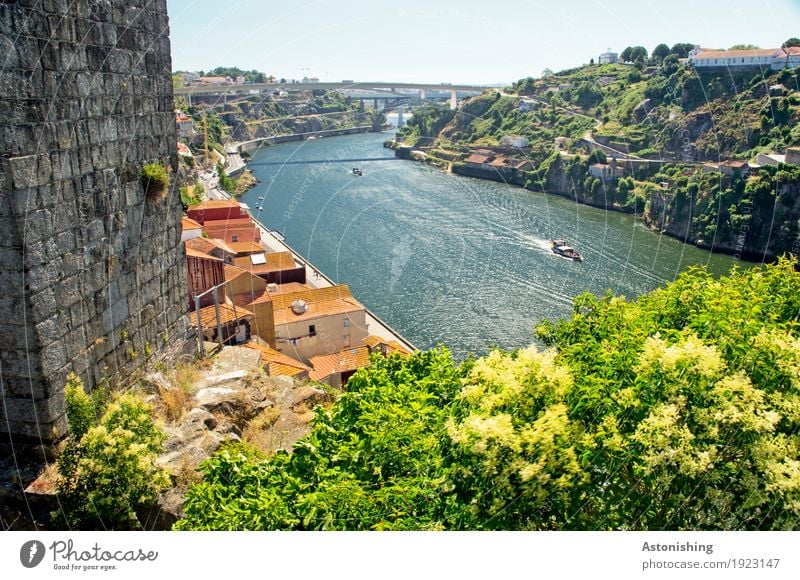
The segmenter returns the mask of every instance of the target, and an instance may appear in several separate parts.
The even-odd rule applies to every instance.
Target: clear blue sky
[[[174,70],[206,70],[219,66],[237,66],[291,79],[317,75],[321,80],[371,80],[468,83],[506,83],[529,75],[538,76],[545,67],[558,71],[585,63],[609,47],[618,52],[628,45],[642,45],[650,51],[658,43],[694,42],[710,48],[725,48],[738,43],[756,44],[764,48],[779,46],[787,37],[800,36],[800,0],[671,0],[667,2],[652,0],[401,0],[397,2],[382,0],[168,0]]]

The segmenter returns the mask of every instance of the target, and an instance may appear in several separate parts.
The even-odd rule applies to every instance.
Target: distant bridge
[[[457,84],[445,84],[385,82],[296,82],[294,83],[264,83],[217,85],[193,85],[175,89],[174,94],[179,95],[217,95],[240,94],[278,90],[293,91],[362,89],[363,90],[388,90],[393,92],[399,90],[419,90],[421,100],[426,100],[428,91],[449,92],[451,109],[457,107],[457,93],[481,93],[490,87],[479,85]]]

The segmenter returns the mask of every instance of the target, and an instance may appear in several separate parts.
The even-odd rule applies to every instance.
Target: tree
[[[553,75],[554,73],[551,69],[547,68],[543,70],[541,75],[542,77],[543,78],[548,77]]]
[[[688,58],[689,52],[693,50],[696,46],[692,43],[675,43],[670,50],[670,54],[677,55],[678,58]]]
[[[620,59],[624,62],[629,62],[631,61],[631,57],[632,47],[628,46],[620,53]]]
[[[640,46],[636,46],[631,49],[628,61],[631,62],[644,61],[647,59],[648,53],[644,47]]]
[[[759,49],[760,47],[756,45],[750,44],[737,44],[732,46],[727,50],[752,50]]]
[[[800,47],[800,38],[794,37],[788,39],[782,44],[782,48],[799,47]]]
[[[593,65],[595,64],[595,62],[594,58],[590,58],[590,63],[588,64]]]
[[[659,64],[670,54],[670,50],[667,45],[662,43],[658,45],[654,48],[652,53],[652,57],[655,63]]]
[[[669,54],[662,62],[661,66],[663,75],[667,77],[672,75],[678,68],[679,64],[679,57],[675,54]]]
[[[602,149],[594,149],[589,155],[587,159],[587,165],[599,164],[597,163],[603,164],[607,163],[607,157],[605,153]]]
[[[541,323],[536,331],[546,350],[533,346],[510,352],[496,350],[476,361],[455,364],[447,351],[440,349],[408,357],[374,358],[371,367],[358,371],[331,410],[317,410],[312,433],[295,445],[292,456],[280,451],[269,459],[241,445],[225,447],[202,466],[203,481],[189,489],[179,529],[277,529],[664,530],[794,529],[800,515],[800,417],[797,392],[800,369],[800,277],[790,260],[773,265],[736,271],[718,280],[703,269],[692,268],[668,285],[631,302],[621,297],[584,295],[575,298],[571,320]]]

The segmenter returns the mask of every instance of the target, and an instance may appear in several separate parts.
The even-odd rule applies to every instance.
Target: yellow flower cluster
[[[670,345],[657,334],[647,339],[636,370],[641,374],[652,370],[659,369],[665,372],[674,372],[680,368],[687,368],[701,376],[711,378],[718,377],[726,366],[715,346],[706,346],[694,333],[688,333],[680,342]]]

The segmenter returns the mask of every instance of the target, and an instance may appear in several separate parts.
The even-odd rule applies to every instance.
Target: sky
[[[236,66],[246,70],[255,69],[287,79],[316,76],[322,80],[391,81],[400,82],[506,84],[528,76],[539,76],[546,67],[555,71],[582,65],[610,48],[618,53],[627,46],[642,45],[650,51],[659,43],[693,42],[707,48],[727,48],[735,44],[754,44],[766,49],[778,46],[789,37],[800,37],[800,0],[672,0],[668,2],[653,0],[404,0],[395,3],[383,0],[168,0],[174,70],[207,70],[220,66]]]

